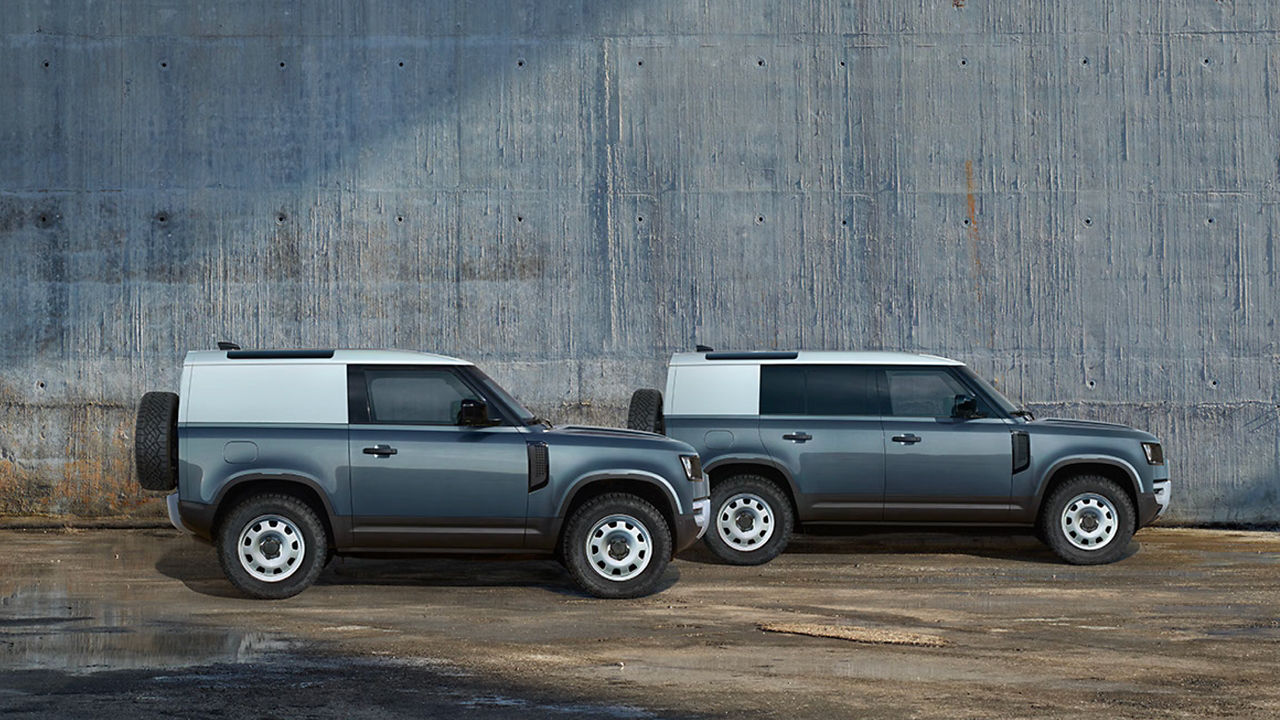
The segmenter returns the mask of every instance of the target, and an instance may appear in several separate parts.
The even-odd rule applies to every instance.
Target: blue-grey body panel
[[[616,480],[644,483],[660,491],[670,504],[670,510],[676,522],[672,530],[677,551],[696,541],[696,528],[691,535],[688,528],[694,517],[693,502],[710,495],[706,480],[694,482],[687,479],[678,455],[696,453],[689,444],[656,434],[606,428],[574,427],[546,428],[536,425],[530,429],[528,439],[532,442],[547,442],[550,480],[547,485],[528,494],[528,533],[526,547],[533,550],[553,550],[568,509],[577,494],[594,482]]]
[[[800,514],[811,521],[877,521],[882,519],[885,484],[885,453],[881,418],[864,416],[771,416],[761,416],[759,424],[762,443],[771,456],[779,461],[795,479]]]
[[[892,522],[948,522],[1001,523],[1010,521],[1011,505],[1012,448],[1009,422],[1002,419],[976,419],[885,417],[883,421],[885,490],[884,497],[884,520]],[[913,438],[911,444],[893,438]]]
[[[351,507],[354,542],[363,548],[397,548],[441,544],[460,549],[490,548],[516,550],[523,549],[528,497],[527,455],[524,428],[510,426],[478,427],[415,425],[351,425],[350,429]],[[396,454],[378,455],[364,453],[365,448],[392,448]]]
[[[263,424],[225,424],[183,423],[178,426],[179,450],[179,505],[183,520],[200,536],[208,538],[211,533],[212,511],[231,490],[243,483],[267,479],[299,483],[313,489],[322,500],[331,516],[347,516],[350,509],[347,425]],[[346,529],[344,525],[334,527],[336,536]]]
[[[263,481],[294,483],[310,488],[323,504],[338,552],[553,551],[567,512],[576,496],[596,483],[612,481],[656,490],[674,522],[671,531],[677,552],[697,540],[694,502],[709,496],[706,480],[689,481],[679,457],[696,453],[690,445],[656,434],[606,428],[511,426],[472,428],[441,426],[224,424],[181,423],[179,427],[179,516],[198,535],[210,539],[224,497],[239,484]],[[530,491],[527,443],[546,442],[550,477],[546,485]],[[382,445],[396,449],[393,455],[365,455],[364,448]]]
[[[1136,501],[1139,527],[1153,521],[1158,513],[1154,483],[1169,479],[1167,465],[1149,465],[1140,443],[1159,441],[1152,434],[1125,426],[1099,422],[1051,419],[1027,421],[1021,419],[843,418],[677,415],[665,417],[667,433],[694,446],[711,476],[722,467],[755,467],[783,477],[790,486],[799,523],[860,523],[974,525],[1034,525],[1048,486],[1059,471],[1106,467],[1113,477],[1125,477]],[[1011,432],[1024,431],[1030,436],[1030,466],[1013,473]],[[844,422],[855,425],[833,450],[820,444]],[[873,442],[857,436],[879,426],[881,453],[877,458]],[[814,437],[802,443],[783,440],[780,435],[801,431]],[[891,438],[909,433],[920,437],[918,444],[895,443]],[[778,435],[772,445],[762,437]],[[841,461],[851,466],[841,474]],[[876,477],[882,489],[876,496]],[[751,439],[752,427],[760,437]],[[813,461],[805,455],[816,450]]]

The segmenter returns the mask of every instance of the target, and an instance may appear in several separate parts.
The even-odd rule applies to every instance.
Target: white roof
[[[203,365],[264,363],[277,364],[389,364],[412,365],[420,364],[441,365],[474,365],[469,361],[447,356],[415,351],[370,349],[334,349],[332,358],[254,358],[228,359],[226,351],[217,350],[207,351],[192,351],[187,353],[184,365]],[[268,352],[275,349],[245,349],[251,351],[256,350]]]
[[[717,352],[710,353],[713,357],[718,354],[732,354],[738,356],[733,359],[707,359],[707,352],[677,353],[671,357],[670,366],[681,366],[745,364],[818,364],[963,366],[964,363],[940,356],[899,352],[869,351],[798,351],[795,358],[771,358],[766,355],[758,358],[740,357],[754,352],[765,353],[791,352],[787,351],[729,351],[723,353]]]

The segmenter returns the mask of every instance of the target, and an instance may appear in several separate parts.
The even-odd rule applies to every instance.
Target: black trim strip
[[[291,350],[228,350],[227,359],[332,359],[335,351],[331,349],[326,350],[320,349],[295,349]]]
[[[746,352],[709,352],[704,356],[708,360],[792,360],[798,358],[798,352],[794,351],[750,351]]]

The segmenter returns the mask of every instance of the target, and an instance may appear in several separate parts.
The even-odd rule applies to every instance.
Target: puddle
[[[222,662],[242,663],[260,660],[270,655],[294,649],[295,645],[282,636],[269,633],[218,629],[143,618],[128,610],[97,600],[91,601],[76,597],[64,590],[29,584],[0,597],[0,668],[9,670],[54,669],[79,672],[160,667],[181,667]]]

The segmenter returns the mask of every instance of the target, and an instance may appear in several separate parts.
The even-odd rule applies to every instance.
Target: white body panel
[[[669,405],[666,413],[670,415],[757,415],[759,410],[759,384],[760,374],[759,363],[718,362],[702,365],[676,366],[673,362],[669,370],[667,394]]]
[[[246,360],[193,366],[188,369],[191,379],[184,402],[186,423],[275,423],[346,424],[348,419],[346,367],[341,363],[287,361],[265,362]]]

